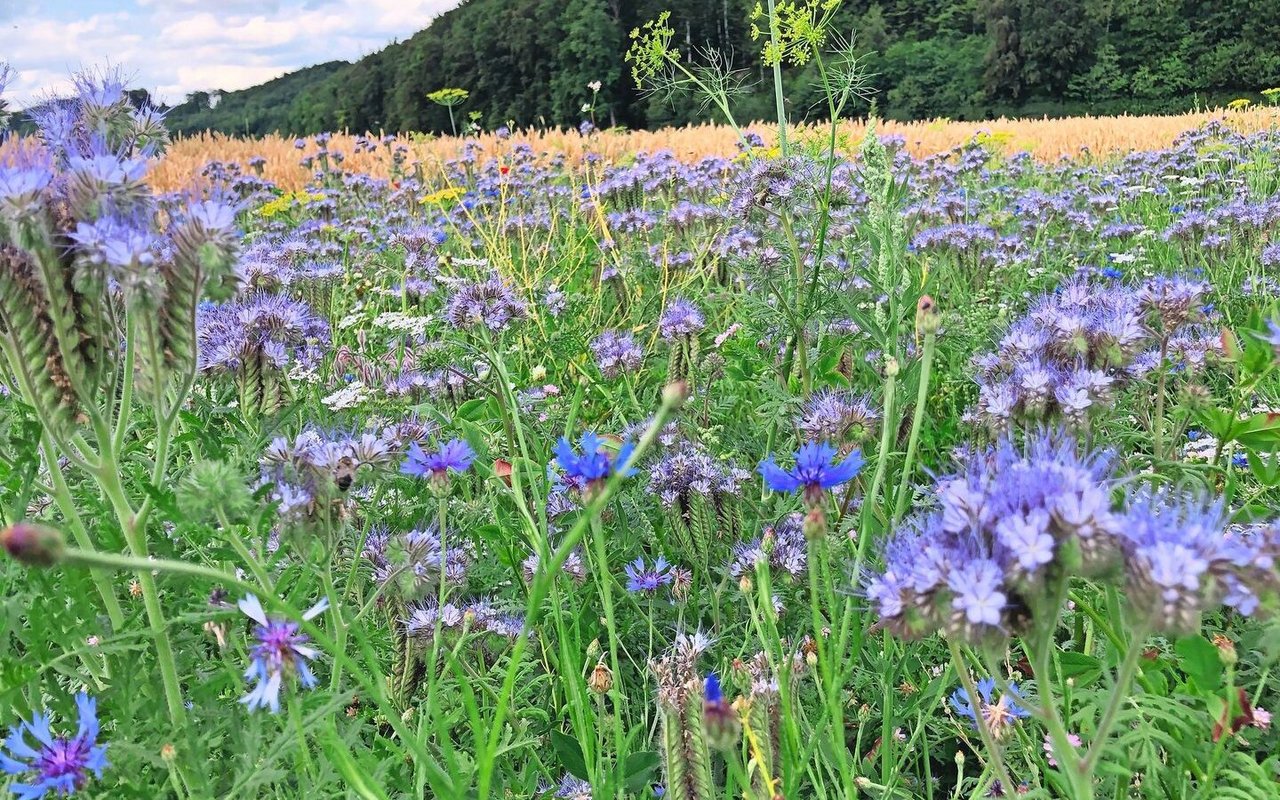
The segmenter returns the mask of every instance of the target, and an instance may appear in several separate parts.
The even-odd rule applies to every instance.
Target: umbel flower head
[[[19,800],[36,800],[50,794],[57,796],[69,796],[87,785],[91,773],[100,779],[107,764],[105,744],[98,744],[99,726],[96,714],[96,701],[83,692],[75,696],[79,717],[78,729],[75,736],[55,736],[51,729],[51,720],[48,714],[36,713],[30,722],[22,721],[10,728],[9,736],[0,745],[0,770],[18,779],[8,787]]]
[[[316,650],[308,645],[309,637],[301,632],[299,623],[267,616],[256,596],[250,594],[238,603],[240,610],[258,624],[254,635],[257,641],[251,651],[252,660],[243,677],[255,683],[240,701],[252,709],[268,708],[273,714],[280,710],[280,692],[285,680],[290,677],[296,677],[303,688],[314,688],[317,680],[307,664],[319,654]],[[328,598],[323,598],[303,614],[303,621],[312,619],[328,608]]]
[[[770,456],[761,462],[758,469],[768,487],[773,491],[788,492],[803,490],[806,502],[810,505],[816,505],[821,502],[825,490],[839,486],[855,478],[861,470],[863,462],[860,450],[853,450],[843,461],[835,462],[837,451],[827,443],[809,443],[801,447],[795,454],[795,466],[789,471],[781,469]]]

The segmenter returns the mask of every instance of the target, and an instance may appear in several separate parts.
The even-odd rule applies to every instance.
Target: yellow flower
[[[1239,110],[1244,109],[1253,104],[1249,98],[1239,98],[1229,102],[1227,105],[1228,108],[1234,110]]]
[[[424,196],[419,202],[424,205],[444,205],[457,200],[464,194],[464,190],[460,187],[449,187]]]

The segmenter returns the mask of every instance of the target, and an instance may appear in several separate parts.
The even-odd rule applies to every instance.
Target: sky
[[[0,61],[7,61],[17,73],[4,94],[12,106],[20,108],[67,90],[73,71],[110,65],[133,77],[130,85],[148,89],[160,102],[180,103],[187,93],[198,90],[246,88],[305,66],[337,59],[352,61],[425,28],[435,16],[459,4],[461,0],[0,0]]]

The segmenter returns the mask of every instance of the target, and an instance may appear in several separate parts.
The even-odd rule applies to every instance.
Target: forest
[[[491,0],[467,0],[409,38],[352,63],[337,61],[310,67],[246,90],[194,92],[168,111],[168,123],[175,132],[213,130],[242,135],[303,135],[325,130],[449,132],[451,110],[429,100],[427,94],[446,87],[466,90],[468,99],[453,109],[457,125],[536,127],[576,126],[588,118],[600,127],[648,128],[699,121],[711,113],[694,102],[673,102],[637,91],[625,60],[630,32],[669,9],[674,42],[687,63],[702,63],[714,56],[729,64],[741,86],[733,111],[741,121],[772,117],[774,96],[759,59],[763,40],[753,38],[749,20],[754,0]],[[1171,113],[1247,98],[1261,102],[1260,91],[1280,84],[1280,4],[1272,0],[874,0],[846,0],[838,9],[833,30],[844,32],[861,55],[880,114],[897,119]],[[795,120],[819,118],[825,113],[816,66],[787,68],[788,115]],[[598,81],[602,87],[594,96],[588,85]]]

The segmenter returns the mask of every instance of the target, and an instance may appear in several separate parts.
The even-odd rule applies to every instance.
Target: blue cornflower
[[[980,712],[988,729],[995,738],[999,738],[1010,730],[1017,721],[1030,716],[1030,712],[1019,704],[1023,699],[1015,684],[1009,683],[1009,692],[1001,694],[998,701],[992,702],[995,680],[991,678],[983,678],[976,683],[980,701],[976,708],[966,690],[962,687],[956,690],[950,697],[950,705],[961,716],[969,719],[976,729],[978,722],[978,716]]]
[[[22,721],[12,728],[0,751],[0,770],[10,775],[24,777],[8,787],[19,800],[35,800],[49,794],[67,796],[87,785],[90,771],[99,779],[108,765],[105,744],[98,744],[99,725],[96,716],[96,701],[83,692],[75,696],[80,720],[76,736],[52,736],[49,715],[36,713],[30,722]],[[35,747],[27,741],[28,734],[35,739]]]
[[[288,673],[296,674],[303,688],[313,688],[317,682],[307,663],[317,657],[318,651],[308,645],[309,637],[300,631],[300,623],[267,617],[257,597],[250,594],[238,603],[239,608],[259,625],[255,633],[258,642],[251,650],[252,660],[244,675],[245,679],[258,682],[241,700],[251,709],[268,708],[274,713],[279,711],[280,705],[279,693],[284,679]],[[302,615],[304,620],[311,620],[328,608],[328,598],[323,598]]]
[[[446,480],[448,469],[460,473],[468,470],[475,458],[475,453],[466,441],[459,439],[453,439],[442,446],[438,452],[428,454],[416,443],[411,444],[408,450],[407,457],[401,468],[401,473],[421,477],[429,477],[437,481]]]
[[[556,461],[569,479],[576,479],[589,487],[602,481],[615,472],[626,477],[636,473],[634,466],[621,471],[627,464],[634,449],[634,444],[628,442],[621,445],[612,459],[601,449],[605,441],[592,432],[584,432],[580,440],[581,454],[577,453],[567,438],[561,436],[555,448]]]
[[[710,704],[723,702],[723,695],[718,676],[716,673],[712,672],[706,676],[704,690],[705,703]]]
[[[810,443],[801,447],[795,454],[795,467],[789,472],[782,469],[769,457],[760,463],[758,469],[768,487],[774,491],[787,492],[803,489],[807,503],[816,504],[821,500],[823,490],[833,488],[849,481],[857,476],[863,464],[863,459],[860,450],[854,450],[841,462],[835,463],[836,449],[825,443]]]
[[[705,679],[703,713],[708,742],[714,748],[728,752],[738,747],[741,740],[741,724],[735,711],[723,695],[718,676],[712,671]]]
[[[639,557],[633,562],[625,566],[624,570],[628,578],[627,589],[635,593],[653,592],[672,581],[674,577],[669,564],[664,557],[658,556],[654,563],[652,568],[648,568],[643,558]]]

